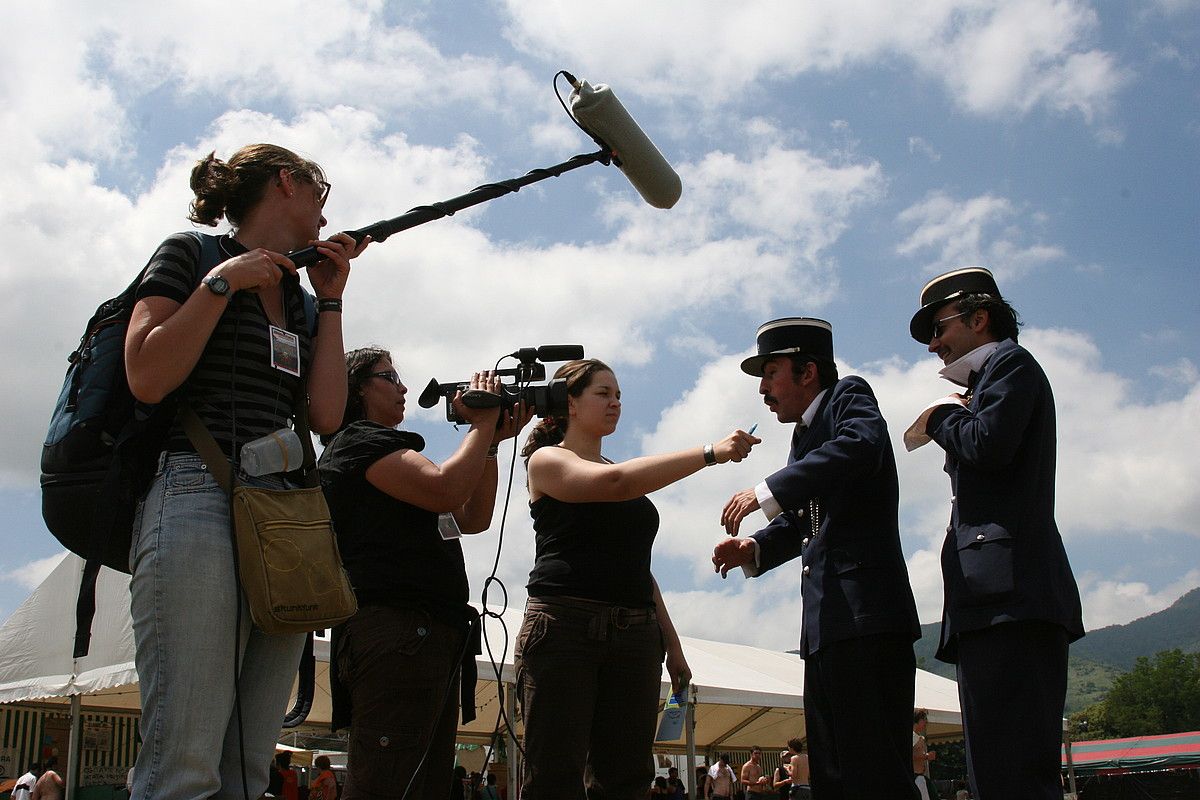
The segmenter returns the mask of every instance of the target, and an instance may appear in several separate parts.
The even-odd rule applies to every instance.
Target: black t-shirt
[[[236,447],[281,428],[292,415],[294,399],[300,378],[272,366],[270,325],[257,294],[240,290],[234,294],[208,341],[199,361],[176,395],[189,401],[224,453],[229,453],[231,437]],[[166,238],[152,257],[146,275],[136,292],[137,299],[160,295],[183,305],[198,286],[197,266],[200,256],[200,245],[194,236],[181,233]],[[301,373],[310,366],[312,346],[305,318],[302,288],[295,279],[285,277],[285,304],[288,330],[299,336]],[[177,419],[171,430],[167,450],[188,452],[195,450]],[[246,248],[230,236],[221,236],[219,242],[223,259],[246,252]],[[236,419],[236,432],[230,431]]]
[[[789,800],[791,793],[791,784],[783,784],[777,791],[779,800]],[[777,782],[786,779],[789,775],[785,767],[781,765],[774,770],[774,781]]]
[[[322,454],[319,464],[323,488],[329,505],[342,558],[360,605],[417,605],[455,621],[462,619],[462,611],[467,605],[469,591],[462,550],[458,540],[443,540],[438,530],[438,514],[393,498],[375,487],[366,478],[367,469],[385,456],[403,449],[423,449],[422,437],[364,420],[350,424],[331,441]]]
[[[572,596],[630,607],[649,607],[654,605],[651,571],[651,548],[658,529],[659,515],[653,503],[644,496],[632,500],[615,502],[565,503],[547,495],[532,503],[530,508],[535,530],[536,556],[527,587],[530,597]]]

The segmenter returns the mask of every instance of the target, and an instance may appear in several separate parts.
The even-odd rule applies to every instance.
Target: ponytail
[[[527,461],[531,454],[542,447],[556,445],[563,442],[567,420],[563,418],[561,422],[552,417],[548,417],[539,421],[531,431],[521,452],[522,457]]]
[[[567,392],[570,397],[580,397],[591,383],[594,376],[601,372],[612,372],[611,368],[603,362],[596,359],[584,359],[567,362],[555,372],[554,377],[565,379],[567,383]],[[529,457],[541,447],[556,445],[563,442],[569,421],[564,408],[562,416],[546,418],[539,421],[530,433],[521,452],[522,457],[528,462]]]
[[[216,157],[214,151],[197,163],[190,174],[190,186],[194,194],[190,208],[189,219],[199,224],[215,226],[223,216],[235,227],[239,226],[247,215],[264,196],[269,182],[279,176],[281,170],[315,183],[324,179],[324,173],[316,163],[304,158],[285,148],[269,144],[251,144],[240,149],[226,162]]]

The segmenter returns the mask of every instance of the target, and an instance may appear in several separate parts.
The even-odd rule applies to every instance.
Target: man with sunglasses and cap
[[[804,694],[812,797],[823,800],[917,799],[911,772],[911,719],[915,672],[912,642],[921,635],[898,532],[898,480],[888,430],[870,386],[860,377],[837,378],[831,325],[823,320],[795,316],[765,323],[757,331],[757,354],[742,362],[741,370],[760,379],[759,393],[781,423],[795,424],[787,466],[732,497],[723,510],[721,521],[730,537],[736,537],[742,520],[760,508],[771,522],[749,538],[729,538],[716,546],[712,562],[723,575],[736,566],[752,578],[799,556],[803,563],[799,579],[803,604],[800,650],[805,661]]]
[[[971,789],[976,800],[1060,800],[1060,748],[1069,643],[1083,636],[1079,594],[1054,517],[1056,438],[1055,407],[1049,380],[1034,357],[1017,343],[1020,322],[1014,309],[1001,295],[992,273],[981,267],[966,267],[938,276],[925,285],[909,333],[946,363],[941,375],[964,390],[930,404],[904,435],[909,451],[932,440],[944,449],[952,493],[951,517],[941,556],[945,602],[937,659],[956,664]]]

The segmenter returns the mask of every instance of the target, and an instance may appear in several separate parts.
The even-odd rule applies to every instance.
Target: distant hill
[[[1088,632],[1087,636],[1071,645],[1068,681],[1067,714],[1077,711],[1101,700],[1116,677],[1132,668],[1139,656],[1151,657],[1162,650],[1178,649],[1188,652],[1200,652],[1200,587],[1183,596],[1168,608],[1126,624],[1109,626]],[[955,676],[954,666],[936,660],[934,656],[940,635],[940,622],[922,625],[922,637],[914,646],[919,668],[954,680]]]
[[[1072,645],[1072,658],[1078,656],[1117,667],[1124,671],[1132,669],[1138,656],[1151,656],[1163,650],[1178,649],[1188,652],[1200,652],[1200,587],[1184,595],[1167,609],[1141,618],[1125,625],[1115,625],[1091,631],[1081,640]]]

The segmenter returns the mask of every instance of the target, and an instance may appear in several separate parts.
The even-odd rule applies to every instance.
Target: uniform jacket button
[[[804,566],[802,570],[802,574],[806,576],[810,574],[811,568],[810,566]]]
[[[978,534],[976,538],[978,541],[982,541],[986,540],[986,535],[981,533],[982,534]]]

